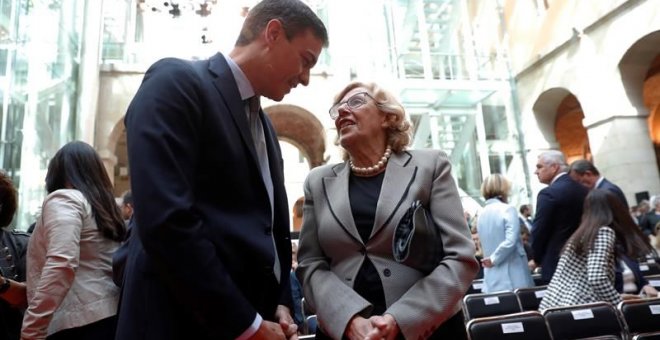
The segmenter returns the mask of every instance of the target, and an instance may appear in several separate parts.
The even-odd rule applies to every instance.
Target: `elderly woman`
[[[527,262],[527,257],[520,233],[520,219],[515,208],[506,203],[511,185],[509,181],[501,174],[492,174],[483,181],[481,188],[482,195],[486,200],[485,206],[481,213],[477,226],[481,241],[484,257],[481,261],[484,268],[484,278],[482,292],[486,293],[506,290],[510,291],[519,288],[535,286]]]
[[[447,156],[442,151],[430,150],[405,151],[410,139],[410,123],[406,120],[404,110],[392,95],[375,84],[355,82],[350,84],[337,95],[329,112],[338,132],[338,142],[345,151],[345,162],[312,169],[305,182],[304,190],[305,195],[297,274],[301,281],[306,300],[316,313],[320,327],[317,331],[317,338],[350,339],[436,338],[459,339],[466,337],[460,302],[479,268],[474,255],[475,248],[471,240]],[[439,229],[438,247],[442,247],[445,255],[430,273],[396,261],[393,255],[393,232],[411,206],[418,201],[427,210],[431,220]]]
[[[45,199],[28,247],[27,268],[27,291],[28,305],[23,322],[21,339],[88,339],[93,340],[114,339],[119,290],[112,280],[111,257],[125,235],[125,226],[113,196],[111,183],[101,159],[91,146],[82,142],[72,142],[63,146],[50,161],[46,177],[46,188],[48,195]]]

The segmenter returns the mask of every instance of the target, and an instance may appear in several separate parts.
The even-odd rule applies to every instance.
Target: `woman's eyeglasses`
[[[362,106],[367,103],[367,97],[375,101],[373,97],[366,92],[361,92],[353,95],[343,102],[339,102],[335,104],[329,109],[329,113],[330,117],[334,120],[338,118],[339,114],[339,108],[345,104],[350,110],[354,110]]]

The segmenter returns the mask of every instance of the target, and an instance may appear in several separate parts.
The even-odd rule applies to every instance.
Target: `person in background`
[[[329,112],[338,133],[338,142],[345,151],[345,162],[313,168],[304,183],[303,225],[300,236],[298,276],[301,280],[306,301],[318,315],[317,339],[393,339],[399,337],[410,339],[426,338],[463,339],[467,337],[461,310],[461,300],[478,271],[478,266],[455,182],[451,175],[451,166],[446,155],[439,150],[405,150],[410,140],[411,126],[402,107],[392,94],[373,83],[351,82],[337,95]],[[394,230],[413,203],[421,203],[439,230],[444,255],[435,269],[427,273],[395,260],[393,248]]]
[[[520,234],[520,219],[515,208],[507,203],[508,196],[512,184],[501,174],[491,174],[482,182],[481,193],[486,200],[484,209],[482,210],[477,224],[483,250],[483,258],[481,262],[484,268],[484,276],[482,292],[487,293],[499,291],[512,291],[518,288],[524,288],[534,286],[534,282],[529,271],[527,258]]]
[[[156,62],[147,70],[141,85],[129,106],[125,118],[131,189],[135,205],[122,284],[122,296],[116,340],[241,339],[280,339],[297,337],[297,328],[291,315],[292,303],[290,280],[291,264],[291,245],[289,211],[284,183],[282,156],[275,128],[261,107],[261,96],[279,102],[295,87],[309,85],[311,72],[328,42],[327,29],[314,11],[301,0],[262,0],[248,11],[234,47],[228,54],[218,53],[207,59],[192,61],[168,58]]]
[[[532,208],[530,204],[522,204],[524,205],[520,205],[519,210],[521,220],[530,233],[533,227]]]
[[[303,329],[304,318],[303,317],[303,310],[302,301],[303,297],[302,288],[300,283],[295,274],[295,270],[297,269],[298,265],[297,255],[298,251],[298,246],[297,242],[291,241],[292,251],[292,261],[290,278],[292,295],[293,303],[293,318],[297,326],[299,331]]]
[[[475,248],[475,257],[479,264],[479,270],[476,276],[475,275],[475,279],[482,279],[483,277],[484,269],[481,261],[483,258],[483,253],[479,236],[476,225],[475,227],[471,227],[471,238],[474,244]]]
[[[41,213],[29,242],[27,258],[27,298],[28,304],[23,321],[21,339],[46,339],[53,340],[84,339],[95,340],[114,339],[119,290],[112,281],[111,259],[126,231],[112,192],[112,185],[100,157],[92,147],[84,142],[73,141],[60,148],[49,163],[46,178],[46,189],[48,194],[43,203]]]
[[[608,302],[614,305],[631,296],[618,293],[616,289],[615,278],[615,272],[618,256],[622,254],[634,259],[645,255],[651,251],[651,247],[647,239],[635,224],[623,203],[611,191],[600,189],[592,189],[584,201],[584,211],[580,225],[567,242],[563,250],[555,273],[541,302],[540,309],[546,309],[552,307],[574,305],[602,301]]]
[[[121,205],[120,207],[123,220],[124,220],[127,225],[131,218],[133,214],[133,200],[132,195],[130,190],[127,190],[122,194]]]
[[[655,236],[655,228],[656,224],[660,222],[660,195],[656,195],[650,198],[650,206],[649,211],[641,216],[639,226],[646,236]]]
[[[627,209],[629,206],[625,195],[620,187],[606,179],[605,177],[601,176],[598,170],[590,161],[582,159],[572,162],[569,168],[569,174],[571,178],[591,190],[595,188],[608,190],[617,196]]]
[[[540,191],[537,197],[536,210],[532,231],[532,245],[534,260],[533,267],[542,267],[540,282],[547,283],[551,279],[559,259],[559,255],[566,241],[578,227],[582,213],[582,208],[585,196],[587,195],[588,189],[576,182],[567,175],[567,166],[562,153],[556,150],[550,150],[539,155],[535,172],[540,182],[549,185]]]
[[[26,268],[26,257],[29,235],[8,229],[18,206],[17,192],[10,178],[4,173],[0,171],[0,339],[13,340],[19,339],[23,315],[23,311],[27,304],[25,280]]]

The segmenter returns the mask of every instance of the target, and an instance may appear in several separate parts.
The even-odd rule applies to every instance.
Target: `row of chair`
[[[497,316],[475,318],[469,321],[466,326],[469,338],[473,340],[505,340],[532,339],[536,340],[555,339],[590,339],[594,338],[603,339],[660,339],[660,298],[651,299],[628,300],[619,304],[616,308],[607,302],[601,302],[581,305],[551,308],[544,310],[542,314],[537,311],[529,311]]]

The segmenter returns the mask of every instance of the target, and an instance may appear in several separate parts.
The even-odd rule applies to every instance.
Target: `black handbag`
[[[433,221],[428,211],[419,200],[415,200],[403,216],[394,230],[393,241],[393,258],[398,262],[421,271],[426,274],[432,272],[438,265],[444,256],[442,241],[439,229]]]

